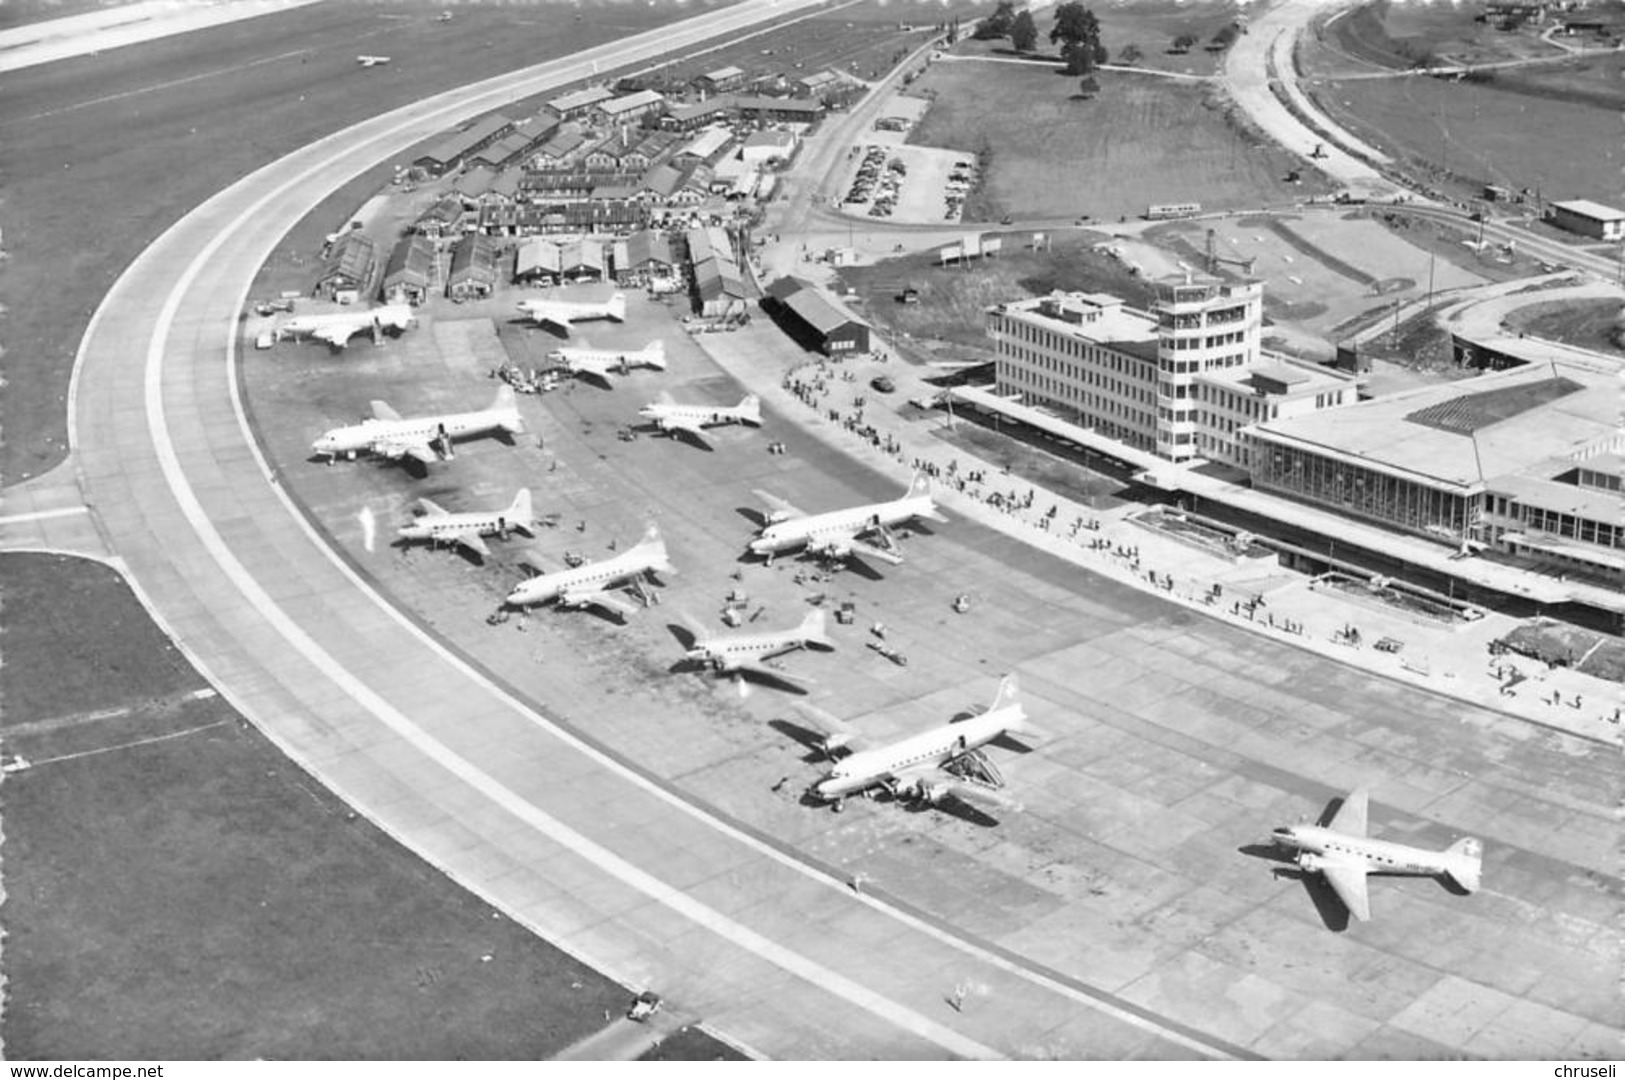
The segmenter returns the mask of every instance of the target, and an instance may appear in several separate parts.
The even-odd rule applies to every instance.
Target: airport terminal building
[[[1064,293],[999,305],[990,311],[988,326],[996,351],[996,393],[1049,411],[1069,423],[1171,462],[1210,460],[1246,469],[1251,459],[1250,431],[1253,425],[1355,403],[1358,386],[1348,374],[1261,353],[1262,284],[1188,275],[1159,282],[1153,311],[1141,311],[1108,294]]]
[[[1428,387],[1320,415],[1261,424],[1254,431],[1250,480],[1256,488],[1470,551],[1492,550],[1524,566],[1619,586],[1625,582],[1625,499],[1620,488],[1625,451],[1618,376],[1589,366],[1553,362],[1482,375],[1467,381]]]

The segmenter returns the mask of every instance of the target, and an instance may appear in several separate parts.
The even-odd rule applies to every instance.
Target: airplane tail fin
[[[637,547],[648,554],[651,568],[658,572],[672,574],[676,573],[675,569],[670,563],[666,548],[656,526],[651,523]]]
[[[747,394],[736,407],[743,422],[759,427],[762,423],[760,411],[760,397],[755,394]]]
[[[811,611],[805,616],[798,630],[806,643],[819,645],[825,648],[833,649],[836,645],[826,634],[826,612],[820,608]]]
[[[610,316],[618,321],[625,321],[626,315],[626,293],[618,292],[611,296],[606,309]]]
[[[1019,732],[1030,731],[1025,713],[1020,704],[1018,679],[1015,673],[1009,673],[1002,678],[994,698],[987,712],[992,713],[1000,710],[1011,709],[1015,711],[1014,717],[1008,725],[1009,730]]]
[[[501,427],[510,434],[518,434],[523,432],[523,423],[517,408],[515,391],[512,386],[504,382],[498,388],[489,411],[494,412],[505,412],[509,415],[502,418]]]
[[[663,341],[656,340],[649,343],[644,349],[645,361],[649,367],[659,370],[665,370],[667,365]]]
[[[1482,844],[1477,838],[1467,837],[1450,846],[1444,853],[1444,864],[1447,873],[1461,888],[1470,893],[1478,890],[1480,886],[1482,855]]]
[[[529,488],[521,488],[517,493],[507,513],[510,524],[527,528],[533,524],[534,517],[531,492]]]
[[[925,472],[921,471],[915,473],[908,488],[904,494],[904,498],[912,498],[930,495],[931,491],[930,479]]]

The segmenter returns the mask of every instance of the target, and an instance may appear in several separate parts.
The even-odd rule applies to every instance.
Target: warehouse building
[[[1548,220],[1555,226],[1577,234],[1607,241],[1625,239],[1625,212],[1588,200],[1571,200],[1551,203],[1548,209]]]
[[[491,237],[471,232],[459,239],[453,248],[447,283],[447,295],[454,299],[465,300],[487,297],[494,291],[498,282],[497,249],[495,241]]]
[[[424,301],[433,285],[436,255],[434,241],[422,235],[408,235],[396,244],[386,264],[381,291],[384,302],[392,304],[406,303],[416,306]]]
[[[593,87],[576,91],[551,100],[547,104],[550,109],[563,119],[573,119],[586,116],[598,105],[613,98],[613,92],[605,87]]]
[[[340,235],[328,248],[314,291],[316,295],[332,299],[351,298],[370,294],[370,285],[376,266],[376,248],[373,240],[360,230],[349,230]]]
[[[795,278],[783,278],[771,285],[762,304],[779,326],[805,347],[833,356],[869,352],[871,345],[869,327],[838,308],[810,285]]]
[[[431,174],[437,176],[455,169],[472,155],[509,133],[514,127],[513,122],[500,114],[493,114],[482,118],[465,128],[444,137],[415,159],[413,164]]]
[[[648,114],[663,111],[665,104],[665,96],[655,90],[643,90],[624,96],[601,102],[597,106],[598,112],[604,121],[611,124],[625,124],[636,123]]]
[[[746,73],[737,66],[727,66],[698,76],[694,81],[694,85],[704,93],[717,94],[737,89],[744,84]]]

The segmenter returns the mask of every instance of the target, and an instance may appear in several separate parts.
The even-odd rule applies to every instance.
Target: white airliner
[[[370,68],[375,66],[388,65],[391,61],[391,57],[375,55],[358,55],[356,58],[357,62],[364,68]]]
[[[639,580],[649,571],[670,575],[676,572],[669,562],[665,546],[655,526],[651,525],[640,542],[629,550],[602,561],[556,572],[540,574],[522,581],[510,591],[505,601],[507,606],[520,607],[556,600],[560,605],[578,609],[589,606],[612,609],[626,616],[638,610],[609,590],[621,581]]]
[[[659,400],[640,409],[639,416],[651,421],[663,432],[684,434],[705,445],[709,444],[703,429],[708,426],[736,423],[760,426],[762,422],[760,412],[760,398],[754,394],[747,394],[736,406],[686,405],[675,403],[669,393],[662,393]]]
[[[344,348],[350,338],[359,333],[370,331],[377,337],[385,329],[404,330],[416,319],[412,308],[405,304],[393,304],[371,309],[321,314],[300,315],[286,321],[278,329],[278,335],[295,338],[304,337],[319,339],[338,349]]]
[[[572,373],[588,375],[607,385],[612,372],[627,375],[632,368],[641,367],[662,371],[667,368],[663,342],[655,341],[638,350],[597,349],[584,347],[563,347],[548,353],[548,359]]]
[[[917,473],[905,493],[892,501],[809,515],[780,498],[759,490],[754,493],[769,505],[768,523],[748,546],[751,552],[766,556],[770,562],[776,553],[803,548],[821,557],[843,559],[854,553],[875,558],[896,565],[904,561],[890,546],[887,529],[920,516],[940,523],[948,520],[937,511],[931,496],[929,478],[923,473]],[[859,537],[877,533],[889,546],[884,548],[863,542]]]
[[[423,512],[415,521],[399,529],[400,538],[407,541],[428,541],[433,547],[442,544],[460,545],[473,551],[483,558],[491,554],[482,537],[493,534],[505,539],[510,530],[516,530],[533,537],[534,519],[530,489],[520,489],[511,504],[504,511],[448,512],[427,498],[420,498],[419,502]]]
[[[312,443],[315,454],[326,456],[330,462],[342,455],[352,460],[362,451],[395,460],[408,457],[427,465],[453,456],[452,440],[500,431],[511,435],[521,433],[524,429],[512,387],[505,384],[499,388],[490,408],[479,411],[404,419],[383,401],[371,401],[372,416],[358,424],[330,430]]]
[[[824,610],[816,609],[807,614],[800,624],[792,628],[778,631],[726,634],[710,633],[699,623],[685,616],[684,620],[693,631],[694,640],[687,652],[687,658],[708,663],[715,672],[732,674],[750,673],[776,680],[805,681],[764,663],[769,658],[794,650],[809,647],[833,650],[836,644],[825,634],[826,618]]]
[[[1012,673],[1002,678],[992,704],[980,714],[873,748],[848,723],[810,706],[799,706],[800,712],[825,733],[824,748],[832,753],[843,749],[850,752],[834,764],[827,776],[813,785],[809,793],[839,809],[847,796],[880,787],[895,797],[916,799],[935,804],[947,795],[1014,808],[1016,804],[996,789],[1003,783],[985,758],[975,754],[975,770],[952,768],[970,758],[973,751],[1007,733],[1030,731],[1024,709],[1019,701],[1016,676]],[[983,773],[983,779],[973,778],[975,772]]]
[[[618,322],[626,320],[626,294],[617,291],[606,301],[599,302],[538,299],[520,301],[517,305],[518,310],[539,325],[548,324],[568,332],[572,323],[592,319],[612,319]]]
[[[1302,824],[1273,829],[1274,843],[1297,851],[1296,864],[1306,872],[1321,874],[1356,920],[1367,921],[1370,917],[1366,878],[1370,873],[1447,876],[1469,893],[1479,889],[1483,846],[1478,839],[1467,836],[1440,853],[1395,843],[1368,838],[1368,791],[1362,788],[1352,792],[1326,826]]]

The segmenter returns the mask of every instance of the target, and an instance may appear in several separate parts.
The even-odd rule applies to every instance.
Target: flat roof
[[[575,109],[590,106],[609,99],[615,96],[612,91],[604,87],[590,87],[563,95],[548,102],[548,107],[562,113]]]
[[[1578,199],[1550,203],[1553,210],[1562,210],[1577,215],[1600,221],[1618,221],[1625,220],[1625,210],[1616,209],[1587,199]]]
[[[1614,434],[1620,407],[1617,379],[1580,367],[1553,363],[1484,374],[1471,379],[1400,393],[1386,398],[1257,425],[1255,439],[1287,443],[1384,471],[1462,488],[1476,487],[1493,477],[1524,475],[1548,477],[1574,465],[1573,457],[1600,438]],[[1416,420],[1450,408],[1487,392],[1532,388],[1556,379],[1569,380],[1577,388],[1553,398],[1532,389],[1529,408],[1470,426],[1445,427]]]
[[[1069,335],[1089,343],[1122,348],[1129,345],[1155,345],[1158,339],[1158,322],[1152,316],[1124,306],[1119,298],[1105,294],[1072,293],[1033,298],[1000,305],[1004,314],[1058,333]],[[1063,306],[1093,310],[1096,314],[1094,321],[1077,323],[1044,314],[1038,307],[1045,302],[1058,302]]]
[[[612,100],[602,102],[598,107],[604,112],[612,115],[638,108],[657,104],[665,100],[664,96],[655,90],[643,90]]]

